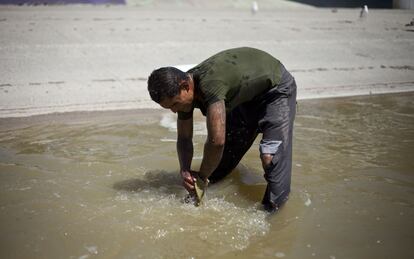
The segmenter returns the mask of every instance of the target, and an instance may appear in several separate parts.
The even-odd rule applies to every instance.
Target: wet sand
[[[169,65],[195,64],[223,49],[244,46],[256,47],[269,52],[282,61],[295,77],[299,85],[298,99],[414,91],[414,38],[413,27],[408,26],[414,15],[413,10],[371,10],[367,19],[360,19],[358,9],[337,9],[335,13],[330,9],[317,8],[281,1],[276,4],[263,5],[259,12],[253,16],[247,6],[224,6],[217,4],[186,5],[112,6],[26,6],[20,7],[0,6],[0,117],[18,117],[58,112],[158,108],[150,99],[146,91],[146,78],[154,68]]]

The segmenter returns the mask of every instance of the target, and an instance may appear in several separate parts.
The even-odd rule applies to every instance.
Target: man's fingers
[[[181,173],[183,180],[183,185],[186,190],[189,191],[189,192],[194,190],[195,189],[194,185],[195,183],[195,179],[189,171],[182,171]]]
[[[188,172],[187,172],[182,175],[184,180],[190,183],[194,183],[195,178]]]
[[[185,177],[184,180],[190,183],[194,183],[195,182],[195,178],[194,178],[190,175],[189,175]]]
[[[191,191],[195,189],[193,188],[195,188],[193,184],[186,181],[183,181],[183,185],[187,191]]]

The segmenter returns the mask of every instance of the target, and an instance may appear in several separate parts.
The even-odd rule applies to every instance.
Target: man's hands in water
[[[198,173],[194,171],[189,171],[185,170],[180,172],[183,180],[183,185],[186,190],[190,193],[193,193],[195,188],[194,186],[195,184],[195,178],[194,174]]]
[[[192,171],[183,170],[182,172],[181,170],[181,174],[183,181],[183,185],[186,190],[191,194],[195,192],[195,183],[197,180],[197,176],[199,176],[203,182],[208,184],[208,179],[200,176],[199,172],[190,170]]]
[[[207,178],[203,178],[201,177],[199,172],[193,171],[189,170],[191,171],[181,171],[181,175],[183,179],[183,185],[188,192],[189,194],[185,197],[184,201],[187,203],[194,203],[195,206],[200,206],[205,195],[205,192],[209,182]]]

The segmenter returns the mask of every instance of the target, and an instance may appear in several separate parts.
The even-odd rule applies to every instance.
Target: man
[[[163,107],[178,114],[177,125],[177,150],[184,187],[191,193],[194,193],[196,177],[200,177],[203,181],[214,183],[228,175],[236,166],[253,143],[259,132],[263,134],[260,144],[260,154],[267,186],[262,202],[265,209],[272,212],[277,210],[288,198],[291,180],[292,146],[293,123],[296,111],[296,84],[294,79],[279,61],[264,51],[247,47],[224,50],[209,58],[186,73],[172,67],[165,67],[153,71],[148,80],[148,90],[152,99]],[[203,158],[198,172],[191,171],[191,165],[193,154],[193,109],[198,107],[206,118],[208,134],[204,147]]]

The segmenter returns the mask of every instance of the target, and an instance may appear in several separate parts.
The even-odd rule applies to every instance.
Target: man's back
[[[226,104],[226,109],[228,112],[240,104],[251,100],[278,84],[281,78],[281,63],[269,54],[263,51],[252,48],[245,47],[227,50],[219,53],[211,57],[187,72],[192,73],[196,86],[196,90],[200,95],[202,101],[198,104],[202,111],[211,104],[219,100],[224,100]]]

